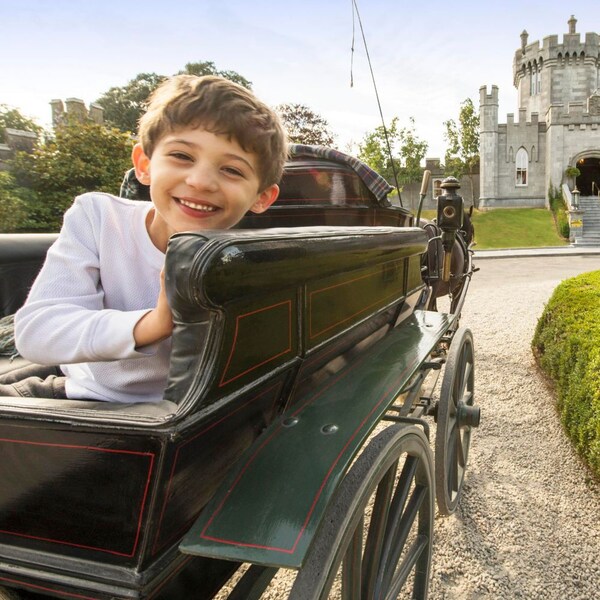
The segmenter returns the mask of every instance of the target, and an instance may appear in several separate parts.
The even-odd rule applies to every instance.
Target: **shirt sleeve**
[[[151,309],[124,311],[104,308],[104,291],[101,284],[100,263],[97,246],[98,224],[83,206],[84,202],[79,197],[65,215],[63,228],[56,242],[49,250],[43,267],[35,281],[25,304],[15,315],[15,337],[17,349],[24,358],[40,364],[62,364],[116,360],[148,356],[154,349],[149,346],[142,352],[136,351],[133,330],[139,319]]]

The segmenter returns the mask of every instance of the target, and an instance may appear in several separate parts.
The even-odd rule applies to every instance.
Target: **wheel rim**
[[[472,427],[478,425],[479,419],[478,409],[474,405],[474,356],[472,334],[468,329],[459,329],[455,335],[449,353],[441,389],[437,417],[436,452],[435,462],[436,470],[436,492],[438,508],[441,514],[450,514],[456,510],[462,489],[468,458]]]
[[[394,430],[401,443],[375,467],[375,475],[367,473],[367,483],[356,497],[354,489],[347,493],[355,498],[350,506],[335,506],[334,511],[352,509],[342,523],[329,526],[341,531],[337,536],[337,548],[332,541],[329,565],[320,565],[321,580],[311,587],[300,588],[298,595],[289,598],[312,598],[344,600],[375,599],[396,599],[402,594],[402,598],[425,599],[427,596],[433,527],[433,496],[431,456],[426,439],[415,427],[409,427],[409,432],[397,433],[402,429],[394,426],[385,431]],[[307,564],[307,570],[299,575],[297,581],[318,577]],[[363,485],[366,476],[363,472],[354,478]],[[331,538],[332,531],[325,531],[323,538]],[[373,464],[373,457],[367,456],[365,462]],[[340,487],[342,498],[346,493],[342,488],[346,481]],[[366,453],[354,465],[360,468],[359,462]]]

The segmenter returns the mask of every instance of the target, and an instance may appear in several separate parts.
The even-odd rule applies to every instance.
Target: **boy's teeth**
[[[197,210],[209,212],[216,210],[216,208],[212,206],[202,204],[198,204],[188,201],[181,199],[180,200],[181,204]]]

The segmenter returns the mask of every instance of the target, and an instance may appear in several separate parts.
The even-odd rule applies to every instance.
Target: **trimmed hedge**
[[[566,280],[557,287],[538,322],[532,343],[539,365],[556,384],[559,414],[566,431],[580,455],[596,474],[600,477],[600,271],[594,271]]]

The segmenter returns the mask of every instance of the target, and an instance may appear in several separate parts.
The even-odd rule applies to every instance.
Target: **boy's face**
[[[150,186],[150,193],[155,210],[151,213],[147,227],[151,239],[160,250],[165,251],[169,237],[176,232],[203,229],[227,229],[237,224],[248,210],[259,213],[265,211],[276,199],[280,189],[275,184],[263,191],[259,190],[260,182],[256,155],[243,150],[235,140],[209,132],[201,128],[183,128],[174,132],[168,133],[157,143],[151,158],[147,157],[139,144],[135,146],[132,155],[137,177],[140,182]]]

